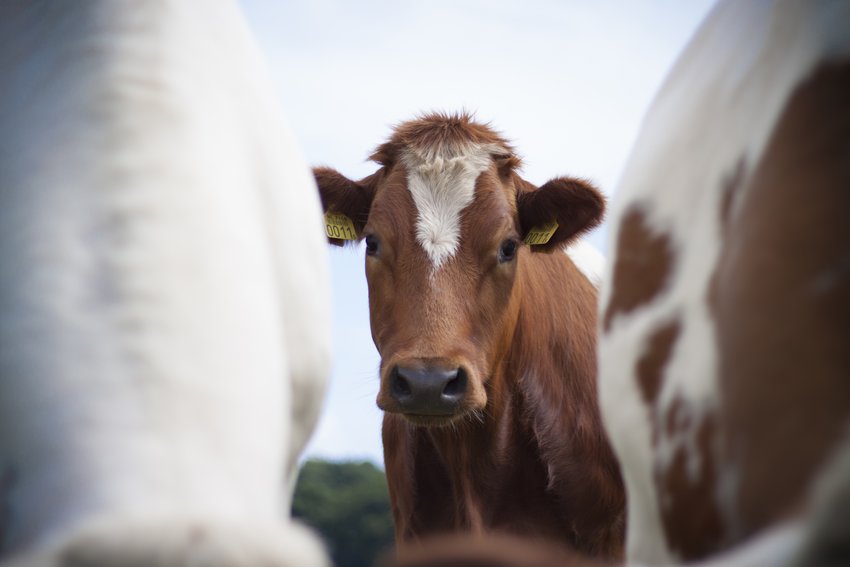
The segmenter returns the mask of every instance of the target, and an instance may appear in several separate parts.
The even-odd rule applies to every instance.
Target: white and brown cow
[[[612,216],[614,248],[602,286],[599,391],[604,421],[624,474],[628,498],[627,565],[666,565],[682,563],[715,567],[850,566],[850,1],[753,1],[727,0],[715,7],[678,61],[651,108],[622,179]],[[589,567],[597,563],[520,540],[488,539],[481,541],[442,541],[400,559],[404,567],[511,566]]]
[[[386,469],[399,545],[430,534],[461,531],[476,533],[497,530],[556,539],[598,556],[619,557],[622,550],[623,489],[615,461],[603,433],[596,397],[596,277],[584,274],[589,245],[578,244],[565,253],[535,253],[531,250],[558,251],[601,220],[604,204],[601,195],[584,180],[558,177],[537,188],[517,175],[519,161],[510,145],[490,128],[467,117],[432,114],[399,125],[372,157],[381,166],[375,174],[356,182],[329,168],[315,170],[325,209],[347,217],[329,234],[365,238],[372,336],[382,358],[378,404],[385,412],[383,435]],[[535,229],[555,221],[558,225],[548,242]],[[522,241],[540,242],[532,248]]]
[[[297,459],[316,420],[328,367],[326,253],[314,183],[284,123],[263,63],[235,3],[227,0],[77,1],[8,0],[0,3],[0,564],[7,565],[165,566],[172,565],[316,566],[327,563],[315,538],[289,521],[288,512]]]
[[[651,563],[701,559],[741,544],[767,528],[803,515],[811,486],[835,454],[850,425],[850,2],[808,1],[742,2],[727,0],[716,7],[683,53],[654,103],[622,179],[612,218],[614,248],[601,297],[600,394],[605,422],[623,468],[629,497],[628,558]]]

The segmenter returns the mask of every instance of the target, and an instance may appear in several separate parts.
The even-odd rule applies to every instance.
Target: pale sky
[[[525,1],[489,0],[371,1],[312,0],[294,1],[240,0],[263,51],[291,125],[309,164],[333,166],[349,177],[362,178],[377,169],[365,157],[390,134],[391,126],[427,110],[471,111],[511,139],[525,161],[524,176],[537,185],[559,174],[592,179],[607,195],[612,196],[644,114],[666,73],[714,0],[533,0]],[[307,449],[307,456],[337,459],[368,459],[382,464],[380,433],[381,413],[376,407],[378,355],[371,341],[362,248],[331,249],[334,357],[331,383],[319,427]],[[605,251],[607,225],[589,237],[600,250]]]

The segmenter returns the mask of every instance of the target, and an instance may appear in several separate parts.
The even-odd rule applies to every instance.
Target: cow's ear
[[[325,218],[326,231],[329,243],[334,245],[341,246],[348,242],[354,242],[362,238],[362,232],[367,222],[374,192],[374,188],[378,173],[359,181],[353,181],[332,168],[318,167],[312,169],[319,191]]]
[[[517,198],[519,224],[523,240],[531,246],[532,250],[548,252],[562,248],[571,241],[599,225],[603,219],[605,208],[605,200],[600,191],[587,181],[568,177],[559,177],[551,180],[538,188],[519,178]]]

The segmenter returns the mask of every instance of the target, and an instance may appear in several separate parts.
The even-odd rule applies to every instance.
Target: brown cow
[[[400,125],[372,156],[381,169],[359,182],[328,168],[314,169],[325,210],[351,219],[353,225],[341,231],[365,240],[372,334],[381,355],[379,405],[385,412],[383,432],[385,459],[398,544],[430,534],[463,531],[482,533],[493,529],[553,538],[595,555],[614,557],[622,555],[624,494],[618,467],[603,432],[596,396],[596,288],[568,253],[536,254],[523,241],[539,242],[533,250],[558,252],[601,221],[605,200],[587,181],[558,177],[537,188],[516,174],[520,161],[510,144],[490,128],[467,117],[432,114]],[[540,235],[552,221],[558,224],[550,239]],[[331,225],[329,235],[340,235],[339,228]]]

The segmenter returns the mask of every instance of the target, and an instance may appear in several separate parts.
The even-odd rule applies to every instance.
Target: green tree
[[[293,515],[314,528],[321,534],[330,552],[336,567],[371,567],[376,557],[393,545],[393,527],[385,474],[370,462],[332,462],[317,460],[309,460],[302,466],[295,492],[293,504]]]

